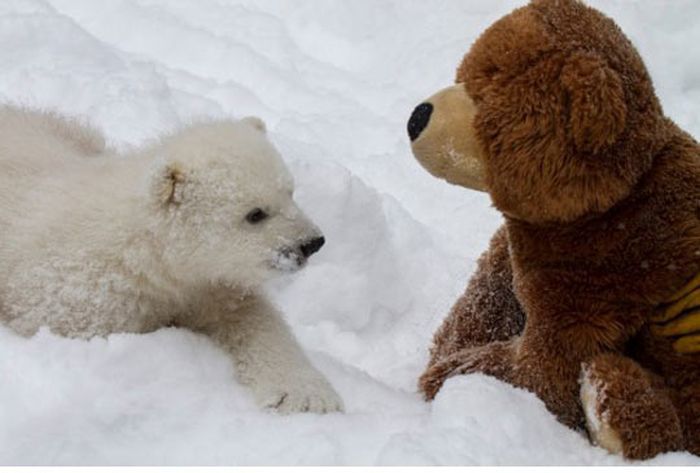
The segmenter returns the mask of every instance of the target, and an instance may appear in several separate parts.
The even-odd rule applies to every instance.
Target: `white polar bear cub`
[[[149,332],[165,326],[184,327],[212,338],[233,358],[240,381],[251,388],[259,404],[285,413],[342,411],[342,402],[326,379],[310,364],[283,320],[258,289],[274,272],[296,270],[324,243],[320,232],[293,202],[293,182],[280,157],[267,138],[263,123],[257,118],[215,121],[193,125],[138,151],[122,155],[105,149],[102,136],[87,126],[51,114],[3,106],[0,115],[0,321],[27,337],[44,325],[64,336],[88,338],[118,332]]]

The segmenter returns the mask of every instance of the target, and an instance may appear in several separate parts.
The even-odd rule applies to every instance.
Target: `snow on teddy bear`
[[[118,332],[148,332],[172,324],[209,336],[231,356],[241,381],[250,386],[259,405],[283,412],[305,411],[322,412],[341,410],[342,402],[324,377],[309,362],[281,317],[261,293],[258,287],[276,272],[298,269],[324,242],[319,230],[302,212],[292,200],[293,182],[278,154],[267,138],[263,123],[255,118],[197,123],[138,151],[122,155],[104,149],[104,139],[93,129],[53,114],[4,106],[0,112],[0,321],[24,336],[33,335],[42,325],[63,336],[88,338]]]
[[[536,393],[562,422],[574,428],[587,428],[592,439],[609,450],[633,458],[647,458],[665,451],[685,449],[700,456],[700,203],[700,149],[694,139],[665,117],[639,53],[612,20],[577,0],[536,0],[497,21],[480,36],[457,69],[456,86],[443,90],[415,109],[408,126],[415,157],[433,174],[458,185],[486,190],[505,218],[466,289],[435,336],[429,364],[419,383],[427,398],[433,398],[447,377],[480,371]]]

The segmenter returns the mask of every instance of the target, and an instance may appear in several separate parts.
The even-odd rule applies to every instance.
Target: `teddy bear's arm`
[[[453,306],[449,314],[435,335],[431,352],[431,363],[448,356],[466,347],[482,345],[497,340],[506,340],[521,332],[525,319],[524,314],[513,292],[513,276],[510,258],[507,230],[504,226],[499,228],[492,238],[489,248],[480,258],[475,272],[471,279],[465,292]]]
[[[479,260],[477,268],[465,292],[454,305],[450,313],[434,336],[430,362],[419,383],[421,390],[428,398],[432,398],[451,371],[462,363],[460,354],[463,350],[497,341],[505,341],[520,333],[524,325],[525,316],[513,292],[513,279],[507,231],[504,225],[495,233],[488,249]]]

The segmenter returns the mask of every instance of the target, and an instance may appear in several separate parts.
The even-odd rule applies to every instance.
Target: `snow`
[[[425,404],[416,392],[416,380],[425,364],[431,336],[473,271],[475,261],[502,220],[484,195],[451,186],[429,176],[411,156],[404,124],[412,109],[423,98],[451,83],[456,65],[473,40],[490,23],[524,1],[498,0],[186,0],[5,0],[0,3],[0,99],[87,117],[106,132],[113,147],[131,147],[201,116],[260,116],[267,122],[271,137],[295,173],[299,203],[324,231],[328,243],[303,272],[270,283],[269,290],[315,364],[328,376],[345,400],[346,414],[279,416],[257,410],[246,390],[237,384],[226,356],[207,340],[184,330],[166,329],[147,335],[120,334],[86,341],[64,339],[43,331],[28,340],[0,327],[0,464],[464,464],[625,464],[623,460],[590,445],[585,437],[558,424],[535,396],[479,374],[450,380],[432,404]],[[700,136],[700,49],[687,47],[700,41],[700,3],[693,0],[598,0],[589,2],[615,17],[644,55],[668,114],[691,133]],[[673,452],[646,463],[656,465],[700,465],[700,458]]]

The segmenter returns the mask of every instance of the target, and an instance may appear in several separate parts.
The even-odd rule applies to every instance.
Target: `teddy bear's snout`
[[[411,141],[415,141],[427,126],[433,111],[433,105],[426,102],[417,106],[412,113],[407,126],[409,136]]]

